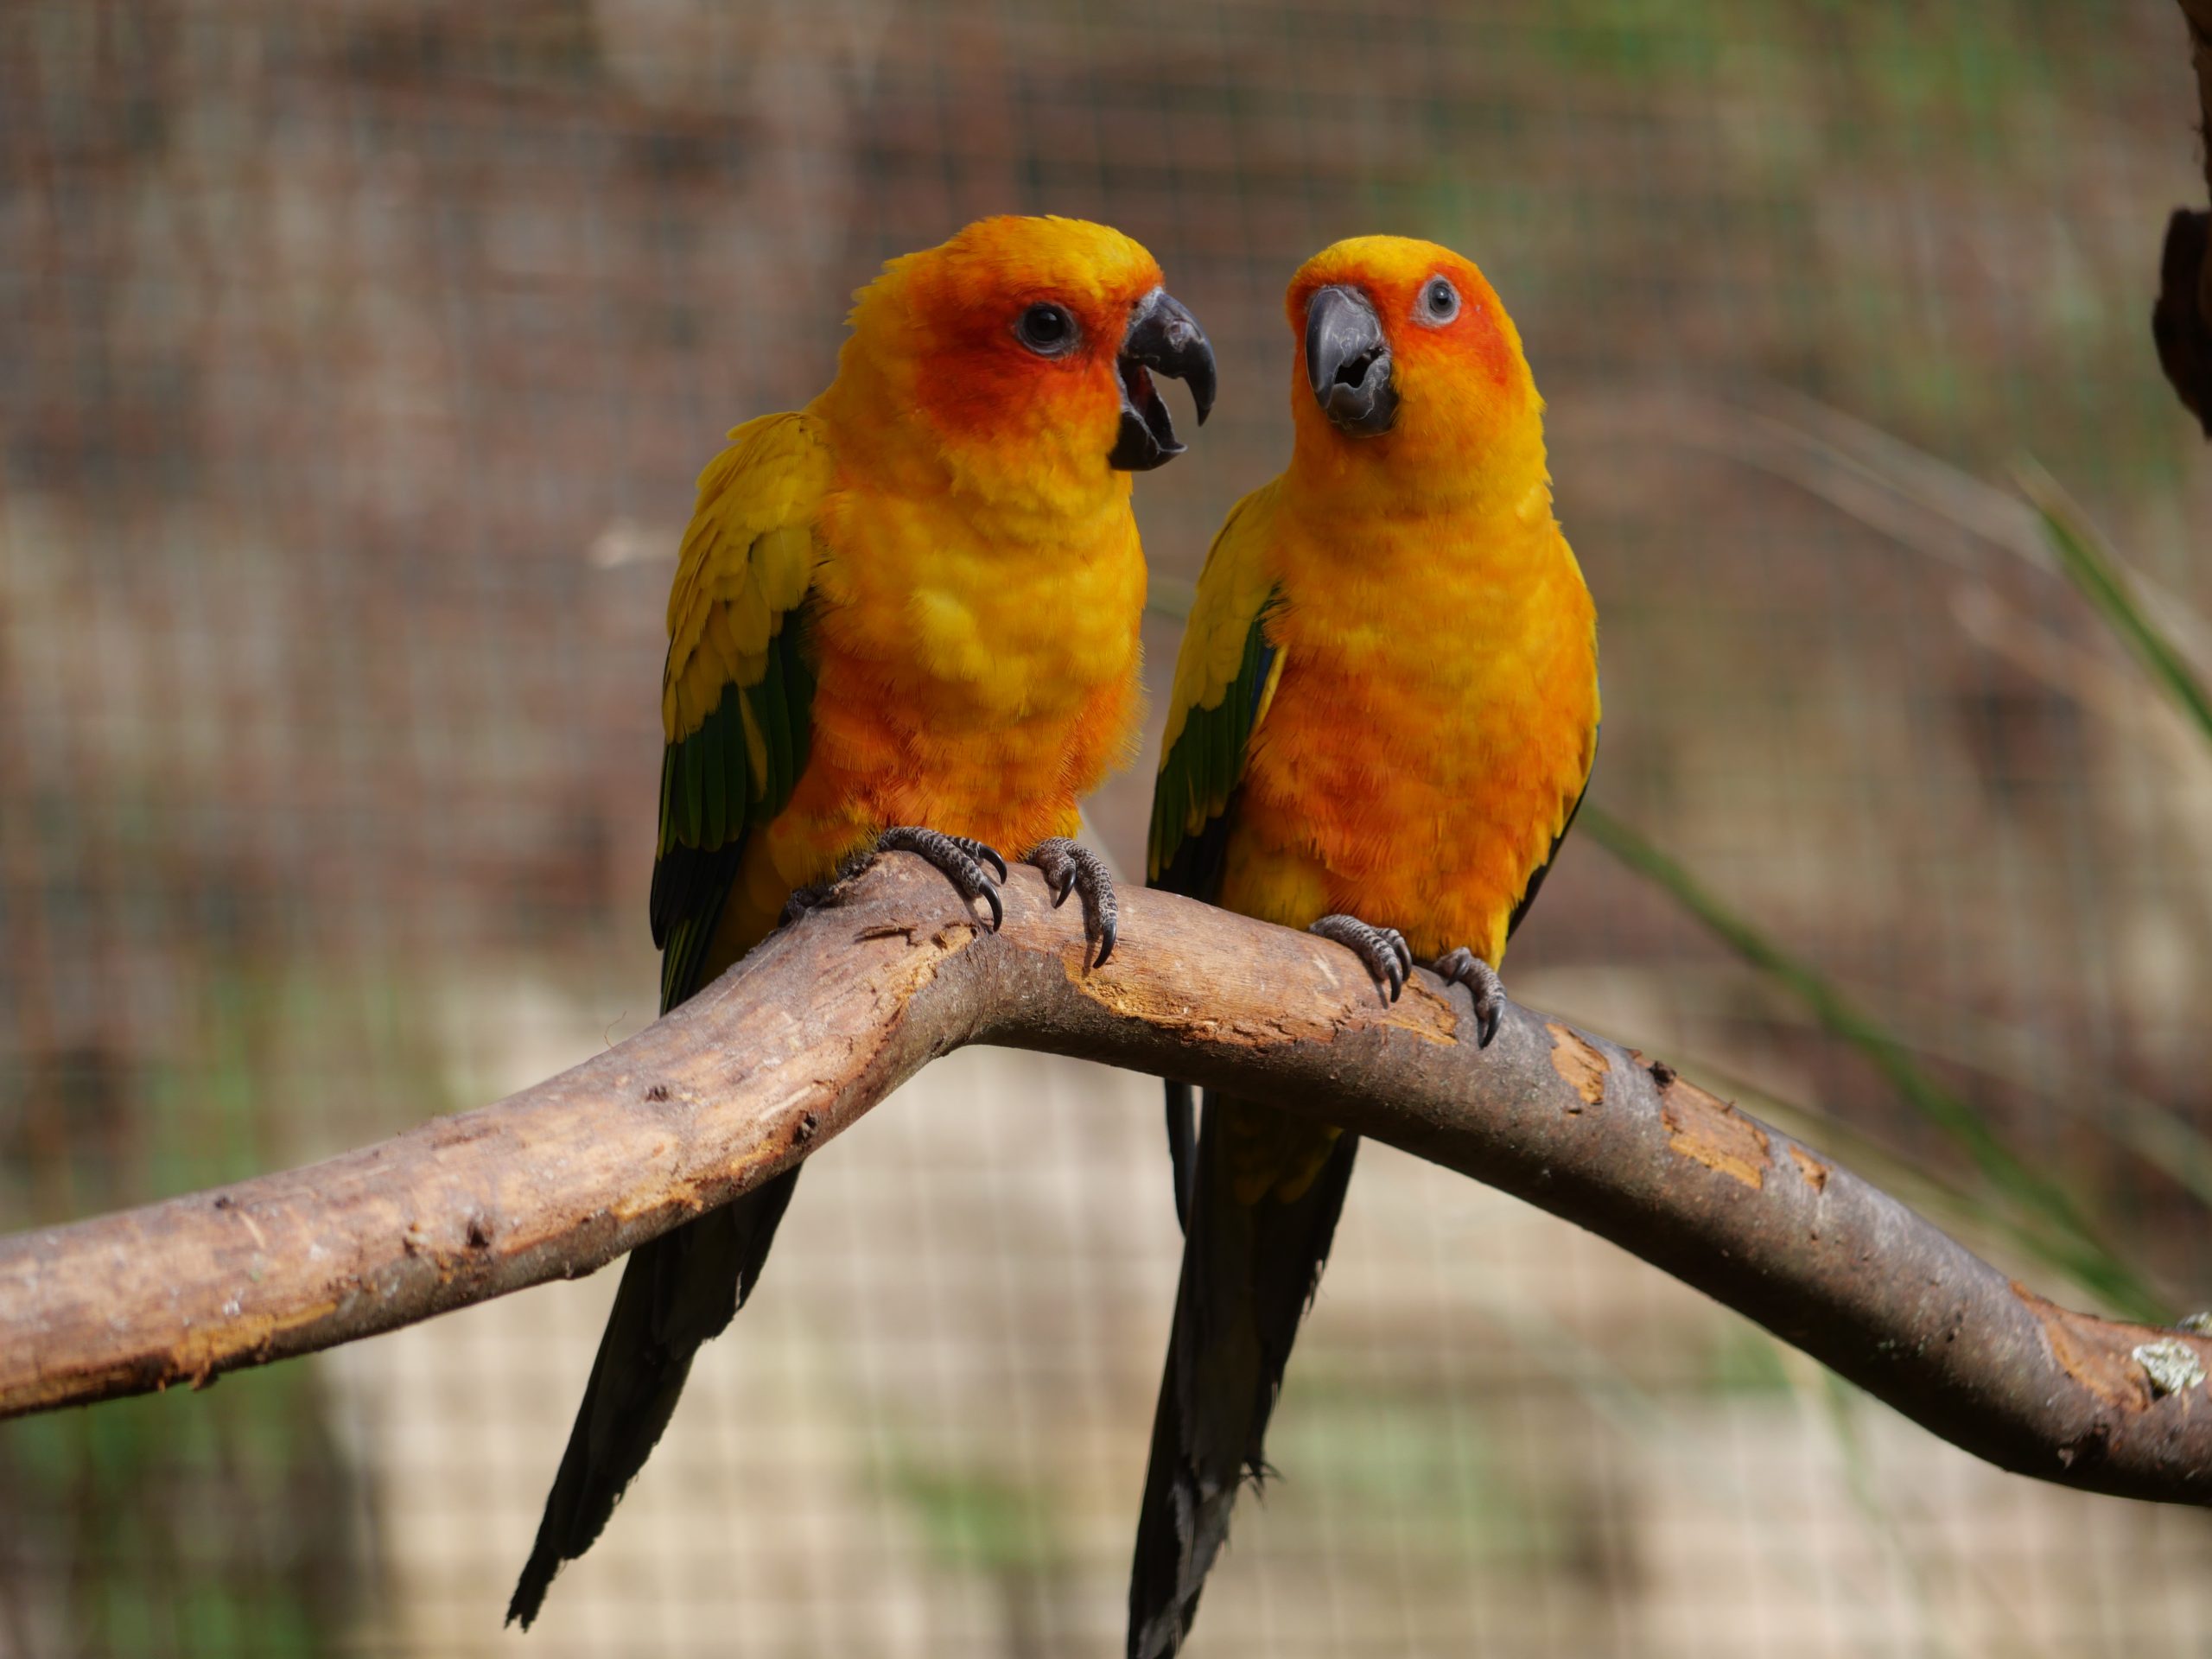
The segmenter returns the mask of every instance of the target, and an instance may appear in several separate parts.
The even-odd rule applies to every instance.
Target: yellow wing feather
[[[666,614],[670,639],[664,677],[663,713],[665,740],[675,744],[699,729],[728,685],[756,685],[766,672],[768,645],[784,615],[804,600],[815,561],[810,521],[834,475],[830,453],[814,421],[804,414],[765,416],[733,429],[728,446],[701,474],[694,516],[686,533]]]
[[[1218,709],[1239,673],[1251,624],[1265,603],[1275,580],[1267,556],[1268,527],[1274,513],[1279,484],[1272,482],[1242,499],[1230,512],[1211,544],[1196,593],[1172,684],[1162,751],[1163,770],[1194,710]]]
[[[749,836],[784,808],[804,761],[813,679],[798,635],[785,632],[785,618],[804,602],[817,558],[813,525],[835,474],[830,456],[814,418],[801,413],[765,416],[734,429],[728,447],[703,471],[668,607],[670,637],[662,700],[665,737],[659,833],[650,908],[654,936],[664,950],[664,1007],[690,995],[707,965],[705,953]]]

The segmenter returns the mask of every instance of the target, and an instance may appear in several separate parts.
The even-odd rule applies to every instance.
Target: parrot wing
[[[1209,902],[1217,898],[1238,786],[1243,782],[1251,738],[1264,715],[1283,664],[1280,651],[1268,638],[1267,623],[1281,596],[1265,559],[1266,526],[1272,518],[1276,486],[1271,484],[1241,499],[1232,510],[1210,548],[1178,658],[1154,802],[1147,853],[1148,886]],[[1187,1224],[1195,1167],[1195,1103],[1190,1084],[1166,1082],[1166,1121],[1179,1218]]]
[[[663,1012],[696,993],[748,837],[783,809],[805,763],[813,684],[804,652],[805,602],[816,558],[811,524],[833,474],[829,452],[807,416],[767,416],[733,430],[729,446],[702,474],[669,607],[659,836],[650,901],[653,938],[663,948]],[[559,1567],[588,1549],[667,1427],[697,1348],[725,1328],[757,1277],[795,1183],[795,1168],[717,1210],[645,1243],[631,1254],[533,1548],[510,1604],[508,1620],[530,1626]]]
[[[803,647],[804,603],[817,557],[811,523],[833,474],[830,455],[812,421],[803,414],[764,416],[733,430],[729,445],[702,474],[668,609],[669,645],[662,697],[664,734],[658,836],[649,906],[654,942],[663,950],[662,1011],[695,993],[705,956],[749,835],[784,809],[806,760],[813,683]]]
[[[1210,902],[1217,897],[1236,790],[1243,779],[1251,736],[1259,725],[1281,670],[1281,653],[1268,638],[1266,623],[1281,596],[1266,564],[1264,526],[1272,517],[1274,485],[1239,500],[1213,541],[1199,582],[1176,668],[1150,826],[1147,861],[1148,885]]]

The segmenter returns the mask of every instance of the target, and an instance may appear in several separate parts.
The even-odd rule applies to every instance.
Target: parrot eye
[[[1431,278],[1424,286],[1416,306],[1416,320],[1429,326],[1439,327],[1450,323],[1459,315],[1461,304],[1460,296],[1452,283],[1441,275]]]
[[[1074,319],[1064,307],[1054,303],[1042,302],[1027,307],[1017,321],[1014,333],[1024,346],[1042,357],[1058,357],[1071,350],[1077,340],[1077,329]]]

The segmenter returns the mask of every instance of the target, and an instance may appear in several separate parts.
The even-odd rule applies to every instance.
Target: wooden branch
[[[1052,911],[1035,871],[1015,870],[1002,932],[984,932],[932,870],[901,855],[881,861],[682,1008],[602,1055],[505,1100],[315,1166],[84,1223],[0,1239],[0,1415],[85,1402],[315,1351],[556,1277],[578,1275],[810,1154],[932,1058],[965,1043],[995,1043],[1090,1058],[1236,1090],[1389,1141],[1579,1223],[1739,1310],[1948,1440],[2007,1468],[2075,1487],[2172,1502],[2212,1503],[2212,1338],[2072,1313],[2032,1294],[1850,1172],[1637,1055],[1516,1007],[1490,1051],[1471,1046],[1466,994],[1421,976],[1387,1008],[1351,954],[1329,944],[1153,892],[1123,891],[1122,944],[1107,969],[1089,973],[1074,906]]]

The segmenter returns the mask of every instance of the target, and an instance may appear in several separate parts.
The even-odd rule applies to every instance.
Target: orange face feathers
[[[979,222],[931,255],[910,256],[906,307],[914,334],[918,398],[935,423],[948,432],[991,438],[1033,431],[1041,421],[1065,426],[1077,442],[1103,456],[1111,447],[1121,403],[1114,362],[1134,307],[1163,283],[1160,266],[1141,245],[1114,230],[1078,221],[999,218]]]
[[[1293,403],[1300,464],[1344,479],[1362,471],[1382,471],[1432,491],[1543,471],[1541,406],[1516,330],[1490,283],[1474,263],[1434,242],[1375,235],[1341,241],[1313,257],[1296,273],[1287,296],[1286,314],[1300,346],[1295,359]]]
[[[1141,470],[1179,450],[1148,372],[1189,378],[1203,414],[1211,397],[1213,360],[1195,321],[1164,292],[1160,265],[1141,245],[1109,226],[1058,218],[1002,217],[977,221],[940,246],[894,259],[857,297],[838,380],[850,407],[871,399],[885,432],[938,454],[956,476],[991,494],[1054,491],[1066,503],[1083,493],[1127,493],[1118,471]],[[1132,449],[1120,442],[1131,416],[1142,440]]]

